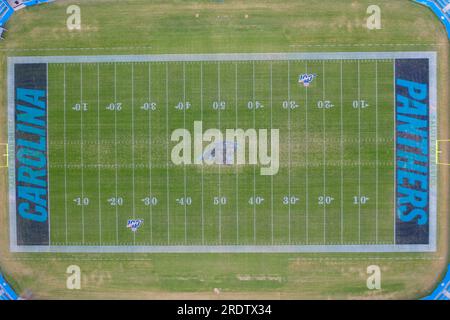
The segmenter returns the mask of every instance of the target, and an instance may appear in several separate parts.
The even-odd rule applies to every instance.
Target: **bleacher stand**
[[[9,285],[0,273],[0,300],[18,300],[19,298],[17,294],[14,291]]]
[[[449,265],[447,273],[444,279],[439,283],[437,287],[433,292],[432,294],[424,298],[423,300],[445,300],[450,301],[450,265]]]
[[[446,29],[449,38],[450,40],[450,0],[412,0],[415,2],[423,5],[429,7],[444,25]]]
[[[52,2],[54,0],[0,0],[0,39],[3,39],[3,34],[6,30],[4,27],[15,11],[19,10],[23,8],[44,3]]]

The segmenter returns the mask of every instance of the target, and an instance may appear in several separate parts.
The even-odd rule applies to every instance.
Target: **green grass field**
[[[339,61],[325,62],[325,76],[322,61],[308,61],[308,71],[319,75],[308,89],[308,103],[306,108],[306,89],[297,84],[297,76],[306,70],[305,61],[292,61],[289,79],[286,61],[273,63],[273,103],[271,108],[269,63],[255,63],[255,84],[252,62],[239,63],[237,101],[234,63],[221,62],[220,99],[218,92],[218,64],[203,64],[203,95],[201,91],[199,63],[186,64],[186,79],[184,83],[182,63],[169,63],[169,102],[165,100],[165,64],[151,64],[150,94],[147,63],[134,65],[133,88],[130,63],[117,64],[116,99],[114,95],[114,64],[99,64],[100,91],[97,86],[97,64],[83,64],[83,94],[81,90],[81,64],[49,64],[51,244],[71,245],[116,244],[136,245],[169,244],[167,230],[171,231],[170,244],[202,243],[201,168],[193,166],[170,166],[167,186],[167,132],[185,126],[191,129],[193,121],[203,116],[205,128],[236,128],[236,118],[239,127],[280,128],[281,171],[273,177],[273,243],[289,243],[289,210],[291,214],[291,244],[392,243],[393,239],[393,118],[392,61],[377,61],[378,81],[375,77],[376,64],[374,60],[361,62],[359,82],[357,61],[343,62],[342,99]],[[444,29],[431,12],[409,1],[379,0],[382,11],[382,30],[369,31],[365,26],[366,10],[373,1],[250,1],[226,0],[222,5],[209,1],[77,0],[82,12],[82,31],[67,31],[66,8],[74,2],[62,0],[18,12],[9,23],[5,41],[0,42],[0,67],[6,76],[6,59],[11,56],[116,55],[146,54],[389,51],[438,51],[439,138],[447,140],[448,76],[448,42]],[[269,254],[201,254],[11,253],[9,248],[8,211],[3,205],[0,212],[0,262],[2,269],[19,293],[32,292],[34,298],[114,298],[185,299],[226,298],[232,299],[329,298],[418,298],[434,287],[447,263],[448,224],[446,199],[448,191],[447,172],[439,169],[438,250],[434,253],[313,253]],[[235,243],[255,244],[272,244],[271,178],[262,176],[251,165],[239,168],[223,166],[203,166],[204,244]],[[372,292],[366,288],[367,266],[377,264],[382,269],[382,290]],[[81,290],[66,290],[67,266],[79,264],[83,274]],[[1,142],[6,142],[6,77],[1,78]],[[1,170],[0,203],[7,203],[7,170]],[[126,220],[134,216],[145,220],[134,236],[126,226]],[[291,100],[298,102],[299,108],[290,111],[279,107],[288,97],[289,80]],[[358,100],[358,82],[360,98],[369,102],[370,107],[359,110],[352,107],[353,100]],[[353,205],[353,197],[362,194],[370,199],[364,206]],[[335,107],[325,110],[316,108],[319,100],[331,100]],[[318,196],[330,195],[334,200],[327,206],[318,206]],[[139,108],[148,100],[156,101],[156,110],[149,112]],[[226,100],[226,109],[219,112],[211,108],[212,102]],[[247,202],[254,195],[264,197],[263,203],[255,208]],[[175,200],[187,195],[192,198],[191,206],[179,206]],[[150,196],[158,198],[157,206],[145,206],[141,199]],[[108,200],[117,195],[124,199],[121,207],[110,206]],[[248,111],[247,103],[260,100],[265,108]],[[116,100],[124,106],[119,113],[105,108]],[[281,198],[290,194],[300,199],[287,207]],[[78,112],[71,108],[82,101],[88,104],[88,111]],[[191,108],[184,111],[173,107],[184,100],[191,102]],[[288,119],[291,123],[291,163],[289,171]],[[227,203],[220,206],[213,205],[213,197],[226,196]],[[75,198],[90,198],[87,206],[76,206]],[[377,140],[379,162],[377,198],[376,159]],[[378,82],[378,122],[376,118],[376,86]],[[64,67],[66,71],[66,104],[64,100]],[[345,159],[340,158],[342,140]],[[239,207],[239,230],[235,223]],[[169,228],[167,222],[168,204],[170,217]],[[220,288],[220,295],[215,294],[213,288]],[[362,166],[355,165],[360,155]],[[341,189],[341,167],[344,179]]]
[[[335,60],[337,61],[213,62],[198,63],[192,62],[152,63],[49,64],[49,111],[51,243],[57,245],[185,245],[349,244],[392,244],[394,240],[393,221],[394,155],[393,62],[389,60]],[[209,128],[280,129],[280,171],[273,176],[261,176],[259,165],[174,165],[170,159],[171,150],[177,143],[170,141],[170,135],[176,128],[185,128],[193,132],[194,121],[201,121],[205,130]],[[298,76],[306,71],[318,75],[307,89],[297,82]],[[144,219],[144,225],[134,234],[126,227],[128,218]],[[146,103],[152,103],[155,110],[143,108]],[[361,108],[355,107],[356,101],[364,101]],[[292,100],[292,107],[282,106]],[[219,101],[224,107],[213,107]],[[328,101],[330,107],[321,106]]]

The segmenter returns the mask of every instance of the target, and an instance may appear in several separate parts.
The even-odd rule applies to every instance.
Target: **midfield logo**
[[[129,219],[127,223],[127,228],[129,228],[132,230],[130,231],[136,232],[139,227],[143,224],[144,220],[142,219]]]
[[[304,87],[308,87],[317,76],[316,74],[305,74],[307,73],[299,75],[298,82],[299,84],[303,84]]]
[[[203,125],[202,121],[194,121],[194,131],[193,136],[189,130],[182,128],[174,130],[171,135],[171,141],[178,143],[172,148],[171,159],[175,165],[188,165],[192,164],[201,165],[236,165],[261,165],[260,171],[261,175],[274,175],[278,173],[279,167],[279,130],[277,129],[225,129],[224,133],[220,130],[215,128],[211,128],[203,132]],[[204,149],[203,143],[207,144]]]

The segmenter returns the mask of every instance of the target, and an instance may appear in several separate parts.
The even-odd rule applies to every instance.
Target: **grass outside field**
[[[447,139],[446,122],[448,103],[448,42],[443,28],[431,12],[408,1],[379,1],[383,16],[383,30],[369,32],[364,26],[365,11],[371,1],[322,1],[318,3],[307,1],[225,1],[224,5],[203,1],[105,1],[77,1],[82,10],[82,31],[67,32],[65,8],[73,1],[61,1],[19,12],[11,21],[6,42],[1,43],[2,60],[1,67],[6,75],[6,56],[28,55],[182,53],[338,51],[382,51],[437,50],[439,60],[439,99],[440,139]],[[10,254],[8,250],[7,210],[2,209],[0,219],[2,228],[0,261],[4,272],[13,279],[16,288],[21,292],[31,290],[37,298],[243,298],[417,298],[433,287],[447,261],[447,208],[441,201],[438,206],[438,252],[430,254],[134,254]],[[311,204],[323,190],[323,167],[321,163],[309,172],[314,178],[310,196],[311,212],[315,219],[313,234],[317,237],[322,229],[323,208]],[[374,159],[373,126],[373,108],[362,112],[362,137],[367,140],[360,156]],[[344,112],[346,157],[351,161],[357,154],[356,145],[350,142],[358,132],[355,112]],[[83,271],[83,290],[74,292],[65,289],[66,267],[77,263]],[[326,97],[335,100],[339,98],[338,64],[326,64]],[[375,263],[382,268],[383,283],[381,292],[370,292],[366,287],[366,267]],[[374,101],[373,62],[361,64],[365,75],[360,95]],[[119,65],[118,71],[121,83],[118,93],[123,101],[130,101],[130,65]],[[348,104],[356,93],[357,78],[355,62],[348,62],[344,86],[351,94],[343,98]],[[204,74],[209,80],[205,86],[205,109],[217,96],[216,65]],[[71,81],[68,105],[79,100],[79,65],[67,66]],[[71,200],[69,208],[74,218],[69,240],[75,243],[81,241],[80,211]],[[50,96],[61,102],[61,64],[52,67]],[[136,106],[146,97],[146,68],[136,68]],[[326,166],[328,192],[339,193],[340,166]],[[170,95],[170,106],[181,99],[180,65],[174,65],[171,76],[174,95]],[[96,103],[95,66],[86,66],[85,75],[94,85],[86,85],[85,99]],[[321,65],[319,61],[311,65],[319,76],[309,91],[311,101],[322,99]],[[340,134],[340,128],[333,125],[340,116],[339,109],[326,110],[326,135]],[[92,115],[82,115],[87,125],[83,137],[88,141],[97,139],[95,108]],[[217,193],[217,166],[205,169],[209,198]],[[72,129],[67,132],[74,142],[80,141],[81,113],[68,117]],[[286,75],[282,64],[278,68],[274,96],[275,101],[284,100],[286,87],[279,84]],[[251,168],[240,171],[240,194],[252,193]],[[78,168],[70,168],[70,200],[80,194]],[[310,120],[321,142],[323,114],[321,110],[311,109]],[[102,111],[101,135],[110,140],[113,114]],[[130,108],[121,113],[120,135],[131,135]],[[373,194],[374,171],[363,170],[362,191]],[[106,180],[103,195],[115,193],[111,183],[115,170],[103,168],[101,176]],[[304,182],[303,154],[292,159],[294,176]],[[241,85],[238,98],[243,106],[254,95],[248,81]],[[148,188],[148,180],[138,178],[149,173],[148,167],[136,169],[137,193]],[[191,75],[186,97],[198,104],[198,81]],[[380,191],[381,205],[389,211],[389,183],[382,179]],[[178,223],[180,242],[184,241],[184,207],[174,207]],[[285,166],[274,179],[280,196],[286,193]],[[242,233],[243,239],[252,240],[252,208],[246,208],[247,226]],[[52,126],[50,134],[60,138],[50,147],[61,155],[61,126]],[[446,199],[447,189],[446,171],[440,171],[439,199]],[[184,179],[175,173],[172,194],[184,194]],[[86,181],[86,194],[98,205],[97,184]],[[119,177],[127,177],[120,188],[129,193],[131,168],[120,169]],[[234,124],[235,116],[232,108],[221,113],[221,125]],[[120,163],[131,163],[131,147],[126,145],[118,153]],[[136,241],[149,242],[149,226],[146,217],[142,230],[138,231]],[[381,219],[379,241],[389,241],[390,227]],[[213,219],[206,235],[209,241],[217,241],[217,220]],[[97,242],[101,234],[95,228],[85,230],[85,241]],[[80,163],[80,150],[76,143],[68,145],[73,163]],[[204,113],[205,121],[212,126],[218,124],[218,114],[208,109]],[[223,81],[225,99],[233,101],[233,81]],[[257,64],[257,79],[267,84],[267,66]],[[306,133],[304,117],[292,124],[300,138]],[[61,185],[61,168],[51,168],[50,182]],[[101,73],[105,83],[111,84],[111,65],[101,65]],[[137,116],[136,123],[140,135],[148,128],[147,118]],[[242,112],[238,121],[243,128],[253,121],[253,115]],[[112,88],[105,85],[101,92],[102,101],[112,102]],[[381,119],[391,119],[389,110],[380,113],[380,127],[389,128],[393,124]],[[147,163],[146,143],[134,158],[136,162]],[[374,241],[373,224],[363,224],[371,229],[361,233],[365,241]],[[133,209],[128,195],[127,207],[118,211],[122,220],[129,216]],[[287,115],[280,110],[273,119],[282,127],[286,125]],[[52,241],[65,242],[64,228],[58,227]],[[254,96],[267,102],[267,91],[258,85]],[[358,173],[355,166],[348,166],[344,174],[354,181]],[[269,108],[256,113],[256,119],[267,124]],[[310,160],[323,160],[323,151],[310,149]],[[85,218],[97,219],[97,209],[84,208]],[[356,226],[349,223],[348,241],[356,241]],[[392,91],[383,90],[379,104],[392,100]],[[291,192],[299,193],[304,200],[305,188],[293,182]],[[198,175],[191,174],[187,180],[187,186],[198,187]],[[185,118],[173,112],[173,128],[178,128]],[[391,79],[385,70],[379,87],[389,87]],[[165,129],[164,124],[153,119],[152,133]],[[96,150],[85,153],[86,161],[96,163]],[[6,124],[6,98],[3,94],[1,121]],[[119,241],[131,242],[130,231],[124,229]],[[393,130],[380,130],[380,136],[390,141]],[[61,119],[60,109],[50,109],[51,119]],[[329,240],[338,238],[340,229],[333,225]],[[185,114],[188,123],[199,114],[192,109]],[[372,217],[374,204],[362,211],[363,217]],[[224,66],[223,77],[231,77],[233,65]],[[114,163],[105,151],[109,143],[102,146],[104,162]],[[340,208],[330,207],[326,214],[336,218]],[[239,71],[248,78],[251,73],[251,63]],[[86,180],[99,173],[95,169],[86,169]],[[328,160],[339,160],[339,154],[325,152]],[[222,208],[224,217],[231,218],[234,211]],[[198,65],[190,65],[187,71],[198,74]],[[279,204],[280,217],[286,218],[286,208]],[[3,188],[7,185],[6,171],[1,171]],[[304,241],[304,233],[293,233],[297,241]],[[294,91],[300,101],[305,99],[304,91]],[[218,218],[218,208],[209,205],[214,218]],[[286,241],[286,233],[277,229],[279,239]],[[61,198],[52,200],[60,209],[64,202]],[[389,69],[389,63],[379,63],[380,70]],[[220,296],[213,294],[213,288],[222,288]],[[383,161],[389,159],[386,149],[382,150]],[[2,142],[6,142],[6,128],[1,132]],[[0,201],[6,203],[6,193],[2,191]],[[223,234],[233,239],[236,235],[231,231]],[[224,176],[231,184],[235,175]],[[349,190],[344,195],[351,197],[356,190]],[[157,111],[154,115],[164,121],[164,116]],[[147,135],[134,137],[147,142]],[[267,207],[261,211],[267,216],[270,211]],[[299,89],[293,77],[292,88]],[[265,231],[261,241],[269,240]],[[98,227],[94,220],[88,227]],[[303,69],[302,63],[297,64],[298,71]],[[242,197],[242,207],[248,205]],[[4,77],[0,83],[6,88]],[[257,192],[266,192],[266,186]],[[264,183],[265,177],[257,176]]]

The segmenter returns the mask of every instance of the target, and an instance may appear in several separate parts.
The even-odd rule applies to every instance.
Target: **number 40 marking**
[[[362,196],[354,196],[353,198],[353,202],[355,205],[358,204],[363,204],[363,205],[367,203],[367,201],[371,200],[368,198],[370,197]]]

